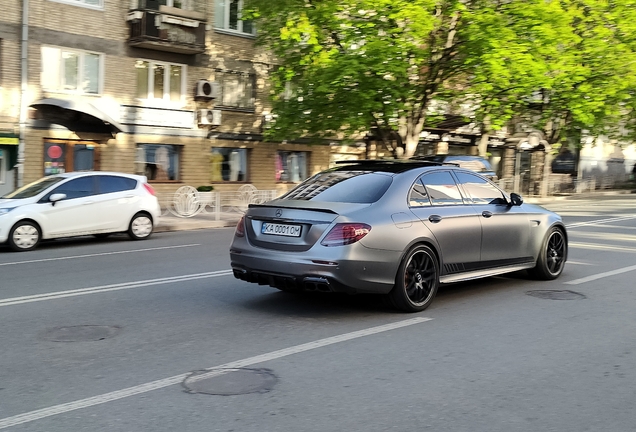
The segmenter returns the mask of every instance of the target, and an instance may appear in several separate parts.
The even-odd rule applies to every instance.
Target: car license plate
[[[281,236],[286,236],[299,237],[301,233],[301,226],[297,225],[292,225],[272,223],[263,223],[261,231],[264,234],[276,235]]]

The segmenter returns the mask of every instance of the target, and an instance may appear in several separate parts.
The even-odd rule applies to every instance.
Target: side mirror
[[[55,193],[57,194],[52,194],[49,198],[49,200],[52,204],[54,206],[56,202],[57,202],[66,198],[67,196],[66,194],[60,193]]]
[[[520,194],[515,193],[511,193],[510,196],[511,205],[516,206],[521,206],[523,203],[523,199]]]

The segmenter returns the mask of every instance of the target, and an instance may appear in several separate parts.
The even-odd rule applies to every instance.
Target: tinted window
[[[381,198],[392,182],[392,177],[388,174],[363,171],[331,171],[318,174],[308,179],[280,198],[290,200],[311,200],[333,202],[364,203],[372,203]]]
[[[461,184],[466,192],[475,204],[506,204],[503,194],[493,185],[486,180],[478,176],[472,174],[460,172],[456,173]]]
[[[135,189],[137,181],[133,179],[125,177],[113,176],[105,176],[98,176],[98,187],[99,193],[103,194],[108,193],[118,192]]]
[[[41,179],[24,186],[14,191],[3,196],[2,198],[21,199],[26,198],[30,198],[35,196],[42,192],[49,187],[63,180],[63,177],[45,177]]]
[[[429,196],[433,205],[458,205],[463,204],[461,193],[450,172],[446,171],[437,172],[428,174],[421,177],[422,182],[425,186]]]
[[[428,194],[425,188],[420,179],[416,182],[411,190],[409,197],[409,205],[412,207],[430,206],[431,204]]]
[[[54,189],[51,193],[47,194],[49,197],[53,194],[57,194],[59,193],[66,194],[67,199],[71,199],[80,198],[92,195],[94,195],[93,180],[92,176],[76,178],[61,185]]]

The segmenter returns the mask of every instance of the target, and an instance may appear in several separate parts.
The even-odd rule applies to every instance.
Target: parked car
[[[143,176],[109,172],[75,172],[48,176],[20,188],[0,198],[0,243],[8,243],[13,250],[26,251],[34,249],[41,240],[82,235],[93,235],[97,237],[105,237],[113,233],[126,232],[134,240],[146,239],[152,234],[154,225],[160,214],[160,207],[153,188],[147,182],[147,178]]]
[[[541,207],[524,203],[518,194],[508,194],[486,178],[472,171],[455,166],[432,162],[412,161],[349,161],[311,177],[281,197],[263,204],[251,204],[243,218],[238,222],[230,249],[231,267],[236,278],[289,291],[302,290],[384,294],[395,307],[408,312],[422,311],[431,304],[440,284],[462,281],[526,269],[537,279],[551,280],[560,276],[567,258],[568,244],[566,229],[560,216]]]
[[[477,172],[493,181],[497,181],[498,177],[496,173],[493,169],[489,161],[483,157],[470,155],[450,155],[443,154],[439,155],[416,156],[418,160],[428,160],[443,163],[451,163],[470,170]]]

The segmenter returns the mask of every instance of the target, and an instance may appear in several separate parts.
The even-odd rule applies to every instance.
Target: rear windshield
[[[44,177],[34,182],[24,186],[18,189],[3,196],[2,198],[13,199],[19,199],[30,198],[35,196],[49,187],[65,179],[62,177]]]
[[[392,181],[391,174],[379,172],[359,171],[327,171],[316,175],[308,179],[280,198],[287,200],[306,200],[332,202],[359,203],[367,204],[375,202],[381,198],[389,187]]]

